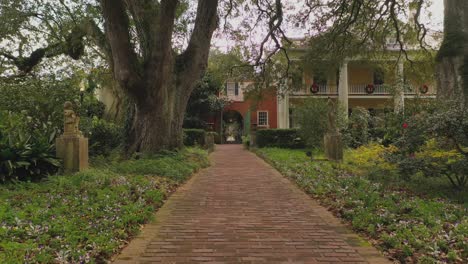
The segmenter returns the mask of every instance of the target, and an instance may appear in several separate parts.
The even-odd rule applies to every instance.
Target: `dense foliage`
[[[202,146],[205,144],[206,132],[205,130],[201,129],[184,129],[184,145],[187,146]]]
[[[54,140],[56,131],[50,125],[50,123],[39,123],[35,120],[22,114],[16,114],[4,111],[0,111],[0,183],[7,181],[18,180],[32,180],[36,181],[47,175],[57,172],[61,162],[55,158]]]
[[[205,120],[210,116],[218,114],[223,109],[225,102],[223,98],[219,97],[223,86],[222,84],[217,82],[208,72],[198,84],[195,88],[191,95],[189,100],[184,118],[184,128],[191,128],[206,129],[208,128]]]
[[[352,108],[352,112],[349,118],[348,123],[348,127],[344,132],[347,145],[350,147],[355,148],[364,145],[368,143],[370,139],[370,129],[369,129],[371,118],[369,111],[367,109],[360,107]]]
[[[463,263],[468,257],[468,244],[466,240],[468,233],[468,224],[467,209],[459,204],[438,197],[432,198],[427,191],[416,195],[416,189],[407,189],[408,185],[401,185],[394,181],[390,184],[370,179],[368,174],[372,167],[381,166],[383,170],[392,171],[392,165],[385,162],[381,156],[382,152],[391,152],[395,149],[387,149],[379,145],[371,148],[364,147],[346,154],[344,166],[326,162],[312,163],[303,151],[279,149],[259,149],[258,153],[315,198],[337,215],[351,224],[353,229],[369,237],[377,246],[402,263],[438,263],[442,262]],[[425,186],[425,183],[418,182],[415,188]],[[380,174],[383,179],[393,175]]]
[[[256,145],[261,148],[267,147],[289,148],[293,149],[304,148],[305,146],[304,140],[301,137],[297,129],[261,129],[256,132]]]
[[[90,144],[89,148],[91,156],[102,155],[107,155],[122,143],[122,130],[120,126],[101,119],[104,112],[104,105],[96,99],[93,90],[79,91],[79,76],[60,80],[50,75],[39,78],[24,78],[5,80],[0,81],[0,111],[2,116],[0,120],[0,130],[1,152],[0,157],[2,181],[9,180],[37,180],[43,177],[56,172],[60,163],[55,157],[55,137],[61,134],[63,127],[63,105],[66,100],[74,103],[75,110],[80,117],[80,128],[85,136],[89,138]]]
[[[309,99],[304,101],[301,105],[296,106],[294,109],[294,119],[299,126],[299,132],[304,139],[308,147],[317,148],[323,146],[323,138],[327,128],[327,101],[319,99]]]
[[[399,150],[386,158],[398,166],[400,173],[408,178],[421,174],[427,177],[447,177],[453,185],[455,187],[460,189],[467,185],[468,181],[468,109],[460,101],[443,101],[412,116],[406,120],[401,129],[403,134],[395,143]]]
[[[299,132],[301,136],[305,141],[307,146],[311,148],[321,148],[323,145],[323,139],[327,130],[328,118],[328,109],[327,100],[312,98],[305,100],[294,108],[294,119],[297,123],[299,127]],[[345,111],[338,105],[337,114],[337,126],[339,130],[343,130],[346,126]]]
[[[22,113],[33,121],[40,123],[48,123],[57,129],[62,129],[63,125],[63,105],[65,101],[70,101],[77,105],[80,103],[80,95],[79,84],[76,79],[71,79],[57,80],[52,76],[41,78],[23,78],[15,80],[8,80],[0,82],[0,110],[9,111],[16,113]]]
[[[123,133],[123,127],[95,116],[87,120],[90,124],[85,133],[89,140],[89,154],[92,156],[102,155],[106,156],[110,155],[113,150],[119,149],[122,145],[124,140]]]
[[[195,171],[208,165],[206,152],[194,149],[188,149],[178,153],[165,153],[157,156],[143,157],[137,160],[122,161],[118,160],[103,160],[95,165],[93,169],[73,175],[52,176],[40,183],[22,183],[0,186],[0,263],[104,263],[124,246],[140,229],[141,225],[151,219],[154,211],[161,206],[166,198]]]

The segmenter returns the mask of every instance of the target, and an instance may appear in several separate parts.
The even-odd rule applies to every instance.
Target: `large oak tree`
[[[28,73],[45,58],[66,54],[75,59],[79,59],[85,48],[83,40],[90,40],[107,63],[113,77],[111,81],[117,95],[123,94],[132,106],[131,121],[128,131],[128,151],[156,152],[163,149],[174,149],[182,146],[182,126],[187,102],[193,90],[205,71],[213,33],[217,27],[220,0],[197,0],[196,11],[192,16],[189,39],[183,49],[173,44],[181,4],[186,9],[193,2],[178,0],[102,0],[98,2],[83,0],[73,4],[69,1],[60,0],[56,7],[47,0],[43,0],[34,8],[23,8],[29,6],[25,0],[8,0],[10,5],[0,6],[3,10],[11,10],[12,3],[17,4],[16,13],[23,17],[38,17],[45,22],[45,29],[54,31],[56,27],[52,25],[56,22],[69,21],[73,26],[61,33],[63,37],[56,40],[48,40],[48,45],[32,51],[27,55],[2,52],[0,54],[9,59],[22,73]],[[269,1],[261,0],[254,0],[248,5],[258,8],[258,21],[264,20],[268,23],[266,36],[261,45],[256,64],[262,63],[262,55],[267,41],[274,38],[278,50],[280,43],[275,36],[280,29],[282,18],[282,5],[280,0]],[[65,10],[59,16],[46,18],[35,10],[42,9],[45,4],[49,5],[49,9],[58,9]],[[239,8],[246,1],[223,1],[226,16]],[[74,13],[73,5],[82,5],[84,12]],[[88,10],[93,11],[91,17],[87,16]]]
[[[158,150],[176,148],[182,146],[182,127],[186,105],[192,91],[196,83],[206,69],[208,56],[212,35],[217,26],[218,19],[217,12],[218,0],[198,0],[198,7],[193,31],[186,50],[179,54],[175,53],[172,47],[172,36],[174,28],[174,22],[179,1],[175,0],[163,0],[159,3],[148,0],[144,1],[130,0],[125,2],[121,0],[102,0],[101,3],[104,20],[106,36],[110,47],[113,73],[120,86],[135,104],[135,112],[130,133],[131,151],[153,152]],[[128,14],[132,15],[138,36],[141,52],[141,57],[137,54],[135,45],[131,39]]]
[[[32,51],[29,56],[15,55],[8,53],[0,54],[7,58],[23,72],[28,72],[45,57],[52,57],[62,53],[78,60],[84,49],[83,39],[91,40],[105,59],[113,76],[112,80],[121,94],[128,98],[134,107],[129,132],[129,151],[154,152],[163,149],[171,149],[180,147],[182,143],[182,129],[183,117],[189,96],[205,70],[212,37],[217,26],[220,0],[198,0],[196,12],[193,17],[191,34],[184,49],[175,48],[173,42],[177,17],[182,0],[118,0],[78,1],[84,6],[92,6],[95,13],[91,19],[87,19],[86,15],[79,16],[66,6],[69,1],[59,0],[64,12],[76,26],[64,31],[62,39],[51,43],[46,47]],[[305,7],[297,19],[304,17],[313,17],[310,23],[318,30],[329,27],[329,21],[333,22],[333,31],[342,41],[349,34],[361,39],[385,38],[390,31],[394,33],[403,51],[404,47],[403,33],[408,31],[399,19],[399,14],[405,11],[409,5],[416,7],[417,40],[423,41],[426,30],[419,22],[420,9],[427,0],[375,0],[332,1],[327,4],[319,0],[304,0]],[[467,2],[462,0],[445,0],[446,11],[444,44],[439,55],[439,94],[451,96],[456,91],[462,91],[466,50]],[[252,61],[255,66],[262,63],[266,43],[270,41],[275,51],[285,51],[281,38],[286,37],[280,25],[283,21],[282,0],[252,0],[249,6],[257,9],[259,20],[264,19],[267,31],[265,38],[261,40],[260,53]],[[53,17],[48,18],[33,12],[23,12],[15,22],[21,23],[23,17],[36,16],[46,21],[50,28],[58,28],[53,24],[66,19]],[[223,1],[229,12],[246,1],[231,1]],[[23,0],[7,0],[12,3],[21,3]]]

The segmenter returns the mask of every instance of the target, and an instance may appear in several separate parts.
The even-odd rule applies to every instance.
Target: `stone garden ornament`
[[[63,162],[63,167],[65,172],[77,172],[82,171],[88,168],[88,139],[84,137],[82,133],[79,129],[79,123],[80,119],[73,109],[73,104],[67,101],[64,105],[64,133],[56,139],[56,151],[57,157],[61,158]]]

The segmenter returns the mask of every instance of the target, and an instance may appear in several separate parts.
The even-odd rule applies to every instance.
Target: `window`
[[[235,94],[235,83],[233,82],[227,82],[226,85],[226,94],[227,96],[231,96]]]
[[[268,111],[258,111],[257,116],[257,122],[258,126],[268,126]]]
[[[225,85],[225,91],[227,96],[238,96],[239,94],[239,90],[240,86],[239,82],[226,82]]]
[[[374,77],[373,75],[374,80],[374,84],[377,85],[383,85],[384,83],[384,72],[383,70],[378,68],[374,70]]]

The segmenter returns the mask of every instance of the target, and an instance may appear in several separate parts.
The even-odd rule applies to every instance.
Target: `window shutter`
[[[239,84],[237,81],[235,84],[235,96],[238,96],[239,94]]]

